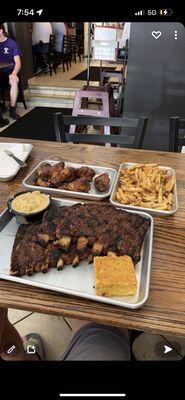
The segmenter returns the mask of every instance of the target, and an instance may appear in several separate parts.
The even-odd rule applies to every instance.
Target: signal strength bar
[[[144,10],[140,10],[136,12],[135,13],[136,16],[140,16],[144,15]]]

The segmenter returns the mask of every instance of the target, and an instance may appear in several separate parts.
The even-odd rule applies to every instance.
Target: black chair
[[[72,59],[75,63],[76,65],[78,51],[77,44],[76,36],[71,35],[70,37],[69,35],[69,45],[71,56],[71,61]]]
[[[56,75],[57,71],[57,66],[54,48],[55,43],[55,39],[53,35],[50,35],[49,43],[44,43],[41,41],[35,46],[33,46],[33,56],[35,68],[37,67],[35,66],[39,66],[40,70],[36,74],[44,72],[48,72],[48,68],[49,68],[50,76],[52,76],[52,73],[53,69]]]
[[[83,57],[83,61],[84,59],[84,35],[78,35],[76,36],[77,50],[77,54],[79,58],[80,63]]]
[[[55,51],[55,56],[56,64],[57,66],[61,64],[62,62],[63,68],[63,72],[65,72],[65,63],[68,71],[70,66],[71,67],[72,54],[71,53],[71,46],[70,39],[68,36],[64,35],[63,38],[63,42],[62,46],[61,51]]]
[[[105,118],[101,117],[81,116],[71,116],[63,115],[59,112],[60,113],[54,113],[54,119],[56,142],[67,142],[71,141],[74,143],[102,144],[108,143],[112,144],[121,145],[125,147],[141,148],[143,143],[148,121],[148,118],[142,117],[137,119],[119,118]],[[66,126],[70,126],[71,125],[81,125],[106,126],[110,126],[118,127],[125,130],[127,134],[112,135],[97,134],[77,133],[72,134],[67,132]],[[130,131],[132,135],[128,134]]]
[[[65,68],[64,64],[68,65],[67,66],[67,70],[69,70],[69,66],[71,69],[71,61],[72,57],[71,53],[70,40],[69,36],[64,35],[63,38],[63,42],[62,55],[63,69],[65,73]]]
[[[177,152],[181,151],[181,147],[185,145],[185,119],[182,119],[178,117],[172,117],[170,118],[169,137],[169,151],[172,152]],[[181,130],[184,130],[184,132],[181,132]]]
[[[54,48],[55,44],[55,39],[53,35],[50,35],[49,50],[47,56],[48,65],[49,65],[50,76],[52,76],[52,71],[53,69],[56,75],[57,72],[57,65],[56,61]]]

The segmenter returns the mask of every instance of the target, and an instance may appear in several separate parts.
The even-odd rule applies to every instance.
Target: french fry
[[[153,208],[161,210],[167,210],[168,206],[168,204],[166,203],[160,203],[162,204],[158,203],[156,204],[154,204]]]
[[[142,179],[142,171],[140,167],[138,170],[138,173],[139,179]]]
[[[138,171],[139,171],[137,167],[135,170],[135,176],[136,182],[139,178],[139,174]]]
[[[170,192],[168,195],[167,199],[168,203],[170,203],[171,205],[173,198],[173,194]]]
[[[122,186],[122,190],[126,190],[125,191],[134,193],[135,192],[143,192],[144,189],[140,187],[132,187]]]
[[[155,163],[148,163],[144,165],[146,166],[144,167],[156,167],[159,165]]]
[[[153,202],[145,202],[141,201],[140,204],[142,207],[150,208],[154,208],[155,203]]]
[[[162,185],[160,185],[158,193],[158,203],[162,203],[162,191],[163,193],[162,189]]]
[[[173,176],[171,176],[166,179],[168,180],[167,183],[165,185],[165,190],[169,192],[171,192],[172,189],[174,185],[175,179],[175,177]]]
[[[157,173],[155,180],[156,184],[160,184],[160,182],[161,178],[160,173]]]
[[[157,201],[157,199],[156,195],[150,195],[152,196],[148,195],[144,195],[146,196],[143,196],[143,200],[146,201]]]

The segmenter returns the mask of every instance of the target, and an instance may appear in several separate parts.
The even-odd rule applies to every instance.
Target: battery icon
[[[160,9],[160,16],[171,16],[173,14],[173,10],[171,9]]]

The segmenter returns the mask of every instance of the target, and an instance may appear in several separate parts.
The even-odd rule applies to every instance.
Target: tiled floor
[[[49,74],[40,74],[33,78],[29,79],[29,84],[34,85],[55,86],[69,87],[71,88],[75,87],[75,88],[79,87],[80,89],[86,82],[87,81],[73,80],[72,79],[73,77],[86,69],[87,69],[87,59],[84,59],[84,61],[75,63],[76,62],[72,62],[72,65],[68,72],[67,70],[63,73],[62,65],[58,67],[57,72],[57,74],[52,73],[52,77],[49,76]],[[122,64],[107,63],[103,63],[103,67],[114,67],[117,69],[115,70],[120,70],[122,66]],[[100,66],[100,62],[98,62],[92,61],[90,65],[93,66]],[[97,82],[91,81],[93,82],[90,82],[91,85],[97,85]]]
[[[67,346],[70,341],[72,334],[72,330],[70,326],[70,319],[68,319],[68,323],[61,317],[29,312],[18,310],[8,309],[8,316],[10,321],[18,331],[21,337],[29,333],[34,332],[38,333],[42,338],[44,347],[45,355],[45,360],[60,360]]]

